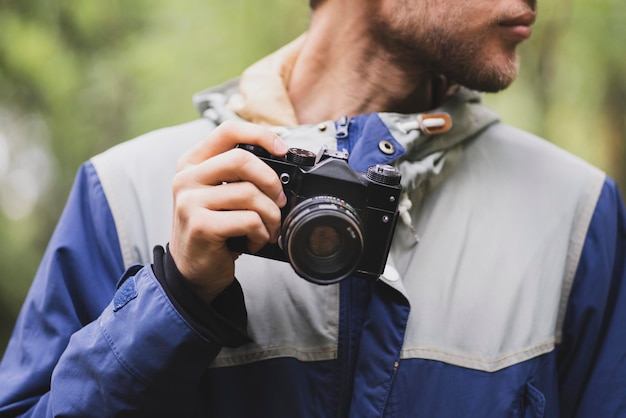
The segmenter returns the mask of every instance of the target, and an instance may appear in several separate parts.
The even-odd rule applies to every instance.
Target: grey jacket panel
[[[496,124],[467,145],[461,161],[445,182],[428,196],[419,212],[414,217],[421,242],[415,247],[406,232],[399,230],[395,238],[392,256],[396,268],[403,278],[402,284],[411,301],[411,312],[402,356],[439,360],[465,367],[494,371],[552,350],[559,339],[568,296],[588,226],[605,178],[603,173],[541,139],[502,124]],[[478,306],[476,301],[489,301]]]

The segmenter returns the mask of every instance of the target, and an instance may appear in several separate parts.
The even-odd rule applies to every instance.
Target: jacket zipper
[[[344,312],[343,329],[343,342],[339,356],[340,365],[339,369],[340,373],[339,377],[340,381],[339,388],[338,409],[337,416],[341,418],[348,416],[349,409],[351,401],[351,381],[352,375],[351,371],[352,357],[352,323],[351,319],[352,313],[351,298],[352,278],[349,278],[341,284],[340,291],[340,303]],[[340,326],[340,332],[342,331]]]
[[[340,306],[340,312],[344,312],[343,324],[340,323],[340,341],[342,344],[338,353],[339,367],[339,381],[338,404],[337,416],[341,418],[348,415],[351,399],[351,390],[352,348],[352,320],[351,322],[352,310],[351,298],[352,290],[352,278],[348,278],[340,284],[340,296],[339,300]],[[337,122],[335,136],[337,140],[337,149],[346,149],[350,147],[348,142],[350,118],[343,116]]]

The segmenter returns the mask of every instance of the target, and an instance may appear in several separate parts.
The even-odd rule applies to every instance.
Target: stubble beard
[[[488,33],[474,34],[474,38],[457,33],[453,35],[447,31],[436,28],[421,34],[412,33],[408,30],[402,30],[391,28],[383,22],[376,22],[374,29],[376,39],[389,51],[392,61],[407,69],[413,68],[420,69],[419,73],[427,72],[436,75],[443,75],[448,81],[457,83],[471,89],[483,92],[498,92],[508,87],[517,77],[519,70],[519,57],[517,53],[497,59],[485,55],[483,39],[487,37]]]
[[[429,42],[432,52],[433,59],[430,64],[435,72],[443,75],[448,79],[471,89],[486,92],[497,92],[507,88],[517,77],[519,70],[519,57],[517,53],[496,58],[485,56],[481,41],[467,41],[463,39],[447,39],[444,33],[433,33]]]

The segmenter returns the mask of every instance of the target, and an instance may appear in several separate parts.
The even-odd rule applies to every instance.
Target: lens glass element
[[[329,284],[337,282],[349,276],[358,266],[364,246],[364,232],[359,215],[351,206],[342,200],[331,196],[316,196],[305,200],[294,207],[284,219],[282,231],[282,247],[295,271],[302,277],[312,282],[320,284]]]
[[[308,249],[314,256],[322,258],[333,256],[337,252],[341,245],[341,237],[338,231],[333,227],[326,225],[321,225],[314,228],[311,233],[308,240]]]

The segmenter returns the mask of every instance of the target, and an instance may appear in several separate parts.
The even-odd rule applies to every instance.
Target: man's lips
[[[532,33],[531,27],[534,23],[536,19],[536,12],[532,11],[529,11],[515,16],[504,18],[499,22],[499,26],[503,28],[512,36],[523,40],[529,38]]]

